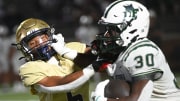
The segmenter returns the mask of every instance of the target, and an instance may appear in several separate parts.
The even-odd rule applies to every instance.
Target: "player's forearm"
[[[87,66],[92,63],[92,62],[96,60],[97,56],[94,55],[90,53],[78,53],[78,54],[74,60],[73,61],[75,64],[82,68]]]
[[[75,80],[81,76],[83,75],[83,71],[82,70],[71,74],[64,77],[60,80],[59,80],[57,85],[59,85],[66,84]]]
[[[106,101],[149,101],[150,99],[151,93],[152,95],[153,86],[153,82],[150,80],[140,80],[138,81],[137,81],[133,84],[132,89],[130,96],[126,96],[115,99],[108,98],[108,100]]]
[[[89,65],[76,75],[75,74],[77,73],[72,74],[75,75],[74,77],[71,78],[75,79],[77,79],[73,81],[66,84],[55,86],[47,87],[43,85],[35,85],[36,90],[39,90],[37,91],[48,93],[46,92],[50,93],[54,93],[61,92],[67,91],[66,92],[79,87],[89,80],[94,74],[95,73],[92,67],[92,65]],[[69,77],[73,76],[71,75],[68,76],[64,79],[62,80],[66,80],[67,83],[69,79],[70,81]],[[75,77],[77,76],[81,76],[78,78],[77,78]],[[80,75],[79,74],[80,72]],[[82,74],[84,75],[81,75]]]
[[[77,71],[79,72],[76,72],[67,76],[63,77],[59,76],[52,76],[46,77],[39,81],[37,84],[40,84],[47,87],[54,86],[56,86],[66,84],[75,80],[84,74],[83,73],[82,71]]]

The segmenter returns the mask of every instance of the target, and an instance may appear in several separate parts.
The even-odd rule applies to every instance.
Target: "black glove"
[[[99,40],[95,40],[91,42],[91,47],[92,51],[91,49],[92,54],[97,55],[99,55],[100,51],[100,44]]]
[[[101,72],[107,69],[108,65],[111,64],[110,62],[104,59],[100,59],[95,61],[92,63],[92,65],[93,67],[96,72]]]

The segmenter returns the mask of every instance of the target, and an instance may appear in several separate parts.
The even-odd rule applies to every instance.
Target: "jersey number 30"
[[[141,68],[146,65],[146,66],[151,67],[149,66],[154,66],[154,55],[152,54],[147,54],[144,56],[138,56],[133,59],[137,61],[137,65],[136,68]]]

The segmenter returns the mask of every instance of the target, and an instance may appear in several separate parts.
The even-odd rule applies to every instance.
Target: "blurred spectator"
[[[150,35],[149,33],[149,38],[154,42],[160,47],[161,47],[162,43],[162,35],[163,33],[160,27],[160,26],[157,21],[157,16],[156,12],[152,9],[149,10],[150,14],[150,27],[149,31]]]
[[[0,19],[2,19],[5,15],[4,6],[4,4],[3,0],[0,0]]]
[[[80,26],[76,29],[75,34],[76,39],[81,42],[86,43],[88,45],[92,44],[91,43],[95,38],[96,34],[99,34],[99,29],[95,26],[93,24],[93,18],[90,16],[86,15],[82,15],[80,18],[79,22],[80,24]]]
[[[22,61],[17,62],[17,60],[20,56],[16,49],[13,49],[15,48],[10,45],[14,42],[15,42],[14,39],[15,41],[14,35],[11,35],[11,36],[7,33],[9,33],[9,30],[7,26],[5,25],[0,25],[0,56],[0,82],[2,90],[0,91],[4,92],[8,92],[13,90],[14,91],[23,91],[24,86],[22,84],[18,75],[19,66],[24,62]],[[13,88],[13,89],[10,88],[14,87]]]
[[[12,3],[8,5],[5,7],[5,15],[3,19],[2,19],[5,23],[9,29],[9,35],[12,35],[13,33],[13,29],[16,24],[20,23],[20,22],[23,18],[23,17],[19,12],[17,8],[17,5],[16,5]]]
[[[8,61],[10,65],[9,64],[9,68],[12,68],[12,75],[13,75],[12,79],[12,83],[13,87],[12,86],[12,91],[17,92],[22,92],[27,90],[22,83],[22,82],[19,75],[19,69],[21,65],[25,63],[25,60],[23,59],[20,60],[20,59],[22,56],[22,55],[15,47],[11,45],[9,48],[8,56],[8,60],[10,61]],[[9,39],[11,40],[11,44],[14,43],[15,43],[15,34],[13,34]]]
[[[0,79],[1,83],[0,83],[2,87],[4,92],[7,91],[10,86],[10,84],[12,80],[11,81],[12,77],[11,79],[12,75],[11,77],[12,68],[9,68],[8,53],[9,48],[11,43],[10,43],[11,41],[8,36],[9,30],[7,26],[3,24],[1,24],[0,27]]]

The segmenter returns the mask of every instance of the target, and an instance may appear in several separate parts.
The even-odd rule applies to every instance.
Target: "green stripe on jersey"
[[[129,47],[125,53],[123,54],[125,54],[123,58],[124,58],[125,62],[126,60],[130,54],[132,52],[137,49],[141,47],[145,47],[145,46],[147,47],[151,47],[156,49],[157,51],[158,49],[158,47],[156,45],[152,44],[152,42],[148,40],[143,40],[145,41],[141,41]]]
[[[145,72],[133,75],[134,81],[135,79],[138,80],[145,79],[149,79],[155,81],[153,80],[157,80],[161,78],[163,74],[163,71],[159,69],[155,68],[157,69],[154,68],[150,70]]]
[[[162,72],[162,70],[155,68],[157,69],[153,68],[148,71],[136,74],[133,76],[140,76],[149,74],[157,72]]]

